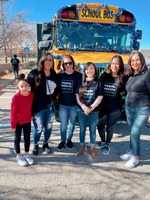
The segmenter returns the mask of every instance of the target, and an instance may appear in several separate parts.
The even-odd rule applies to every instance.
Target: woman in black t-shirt
[[[38,155],[39,145],[39,143],[42,131],[44,132],[44,139],[42,149],[47,153],[51,153],[51,149],[49,146],[49,140],[51,135],[52,129],[52,124],[54,120],[54,113],[52,109],[52,100],[53,98],[54,100],[57,95],[57,75],[54,69],[54,60],[53,56],[49,53],[46,53],[46,54],[42,56],[39,62],[38,69],[37,68],[32,70],[29,74],[27,78],[31,86],[31,90],[32,90],[34,94],[33,107],[32,105],[33,121],[34,126],[33,133],[33,142],[34,144],[33,155]]]
[[[78,111],[78,117],[80,128],[80,141],[81,147],[78,153],[76,154],[79,156],[83,154],[86,150],[85,144],[85,140],[86,130],[87,126],[89,126],[90,136],[90,154],[92,158],[96,157],[97,155],[95,148],[96,128],[98,120],[98,106],[100,103],[103,97],[103,92],[100,81],[98,83],[97,76],[97,71],[95,66],[93,62],[88,62],[85,67],[84,70],[83,78],[83,82],[79,90],[76,95],[77,101],[80,106],[80,108]]]
[[[73,144],[72,139],[77,115],[77,111],[78,105],[76,99],[76,91],[81,84],[82,80],[82,74],[79,72],[75,71],[75,63],[73,57],[69,55],[64,55],[62,59],[62,63],[63,71],[58,74],[59,97],[58,99],[59,101],[59,109],[60,127],[61,141],[57,147],[58,151],[63,151],[66,145],[69,151],[73,148]]]
[[[105,72],[101,75],[100,80],[102,82],[104,91],[104,96],[102,101],[100,105],[99,119],[98,126],[97,125],[98,130],[101,140],[98,145],[96,145],[97,148],[101,148],[102,152],[102,154],[107,155],[109,154],[110,149],[109,145],[112,139],[113,135],[113,130],[114,126],[119,119],[120,119],[122,111],[122,95],[124,92],[125,85],[124,72],[124,64],[121,56],[117,55],[116,55],[114,56],[113,56],[107,67],[106,72]]]

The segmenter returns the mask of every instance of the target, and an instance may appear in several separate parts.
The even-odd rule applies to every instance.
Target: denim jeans
[[[150,108],[148,107],[134,107],[136,108],[127,107],[126,105],[125,109],[127,120],[130,130],[130,148],[133,154],[133,155],[138,156],[140,155],[140,137],[142,129],[147,122],[150,111]]]
[[[18,67],[13,67],[13,71],[16,79],[18,76],[18,70],[19,72]]]
[[[80,128],[80,135],[79,133],[80,138],[80,142],[81,146],[85,145],[85,143],[86,129],[89,125],[90,139],[90,146],[95,146],[96,134],[96,128],[98,121],[98,112],[92,112],[88,115],[85,115],[83,111],[82,110],[78,110],[78,116]]]
[[[33,119],[34,128],[33,133],[33,139],[34,145],[37,145],[39,142],[41,135],[42,131],[44,131],[44,140],[43,144],[45,144],[49,142],[50,137],[52,130],[52,124],[54,120],[54,112],[51,111],[51,106],[49,105],[47,109],[39,111],[38,113],[34,114]]]
[[[110,143],[112,139],[113,135],[113,132],[114,126],[119,119],[120,119],[121,115],[121,111],[119,109],[117,110],[109,113],[105,113],[101,114],[100,112],[99,121],[97,127],[100,137],[102,142]],[[105,128],[106,130],[106,134],[107,134],[105,137]]]
[[[61,140],[62,142],[66,142],[66,138],[67,140],[71,140],[73,136],[74,128],[75,130],[75,125],[77,114],[77,112],[78,106],[67,106],[60,104],[59,106],[59,110],[60,126]],[[68,127],[68,131],[67,133],[67,129]]]

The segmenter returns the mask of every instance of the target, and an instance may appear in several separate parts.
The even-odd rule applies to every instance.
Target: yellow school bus
[[[142,31],[136,29],[136,20],[134,14],[124,9],[115,6],[99,4],[100,3],[80,3],[82,4],[69,5],[58,10],[51,22],[40,24],[37,25],[38,38],[39,46],[39,54],[43,51],[50,51],[53,55],[55,59],[55,66],[57,71],[61,69],[60,63],[62,55],[67,54],[72,55],[75,61],[78,70],[83,71],[85,64],[90,61],[94,62],[100,71],[105,68],[112,57],[117,54],[121,55],[126,65],[130,53],[134,50],[139,50],[140,45],[138,40],[142,38]]]

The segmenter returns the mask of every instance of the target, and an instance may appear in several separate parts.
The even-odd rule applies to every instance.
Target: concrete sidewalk
[[[141,144],[141,152],[140,163],[135,169],[129,169],[125,167],[125,162],[120,160],[120,155],[129,149],[129,130],[127,124],[121,122],[115,125],[114,136],[112,141],[110,154],[107,156],[102,155],[100,150],[97,150],[98,156],[93,160],[89,155],[89,133],[88,128],[86,133],[87,151],[80,157],[76,156],[80,146],[79,143],[79,127],[75,128],[73,139],[74,147],[71,152],[66,148],[61,153],[56,149],[60,141],[60,131],[58,122],[54,122],[53,129],[50,141],[50,145],[52,149],[52,153],[49,155],[44,154],[41,148],[40,153],[37,157],[34,157],[35,165],[31,166],[23,167],[18,166],[15,159],[14,144],[14,135],[10,128],[11,127],[4,126],[10,122],[10,106],[12,97],[16,91],[16,82],[14,81],[6,87],[0,91],[0,124],[4,125],[0,127],[0,200],[70,200],[150,200],[150,129],[146,128],[142,129]],[[32,135],[31,137],[31,144],[30,153],[32,153],[33,145]],[[42,134],[40,143],[40,147],[42,146],[43,136]],[[21,146],[21,150],[25,149],[22,141]],[[99,137],[97,133],[97,141],[99,141]],[[12,80],[9,74],[9,80]]]
[[[9,72],[6,74],[2,74],[0,77],[0,90],[1,90],[6,87],[14,81],[15,81],[15,80],[13,72]],[[20,69],[19,72],[19,74],[24,73],[26,76],[28,74],[30,70],[28,69]]]

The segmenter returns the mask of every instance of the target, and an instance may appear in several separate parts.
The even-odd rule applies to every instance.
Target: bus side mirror
[[[137,35],[137,39],[142,39],[142,30],[138,30],[136,31]]]
[[[138,42],[136,41],[133,46],[134,51],[135,50],[139,50],[140,46],[140,42]]]
[[[52,49],[53,43],[53,41],[51,40],[48,40],[44,41],[40,41],[38,45],[38,48],[41,50],[47,50]]]

